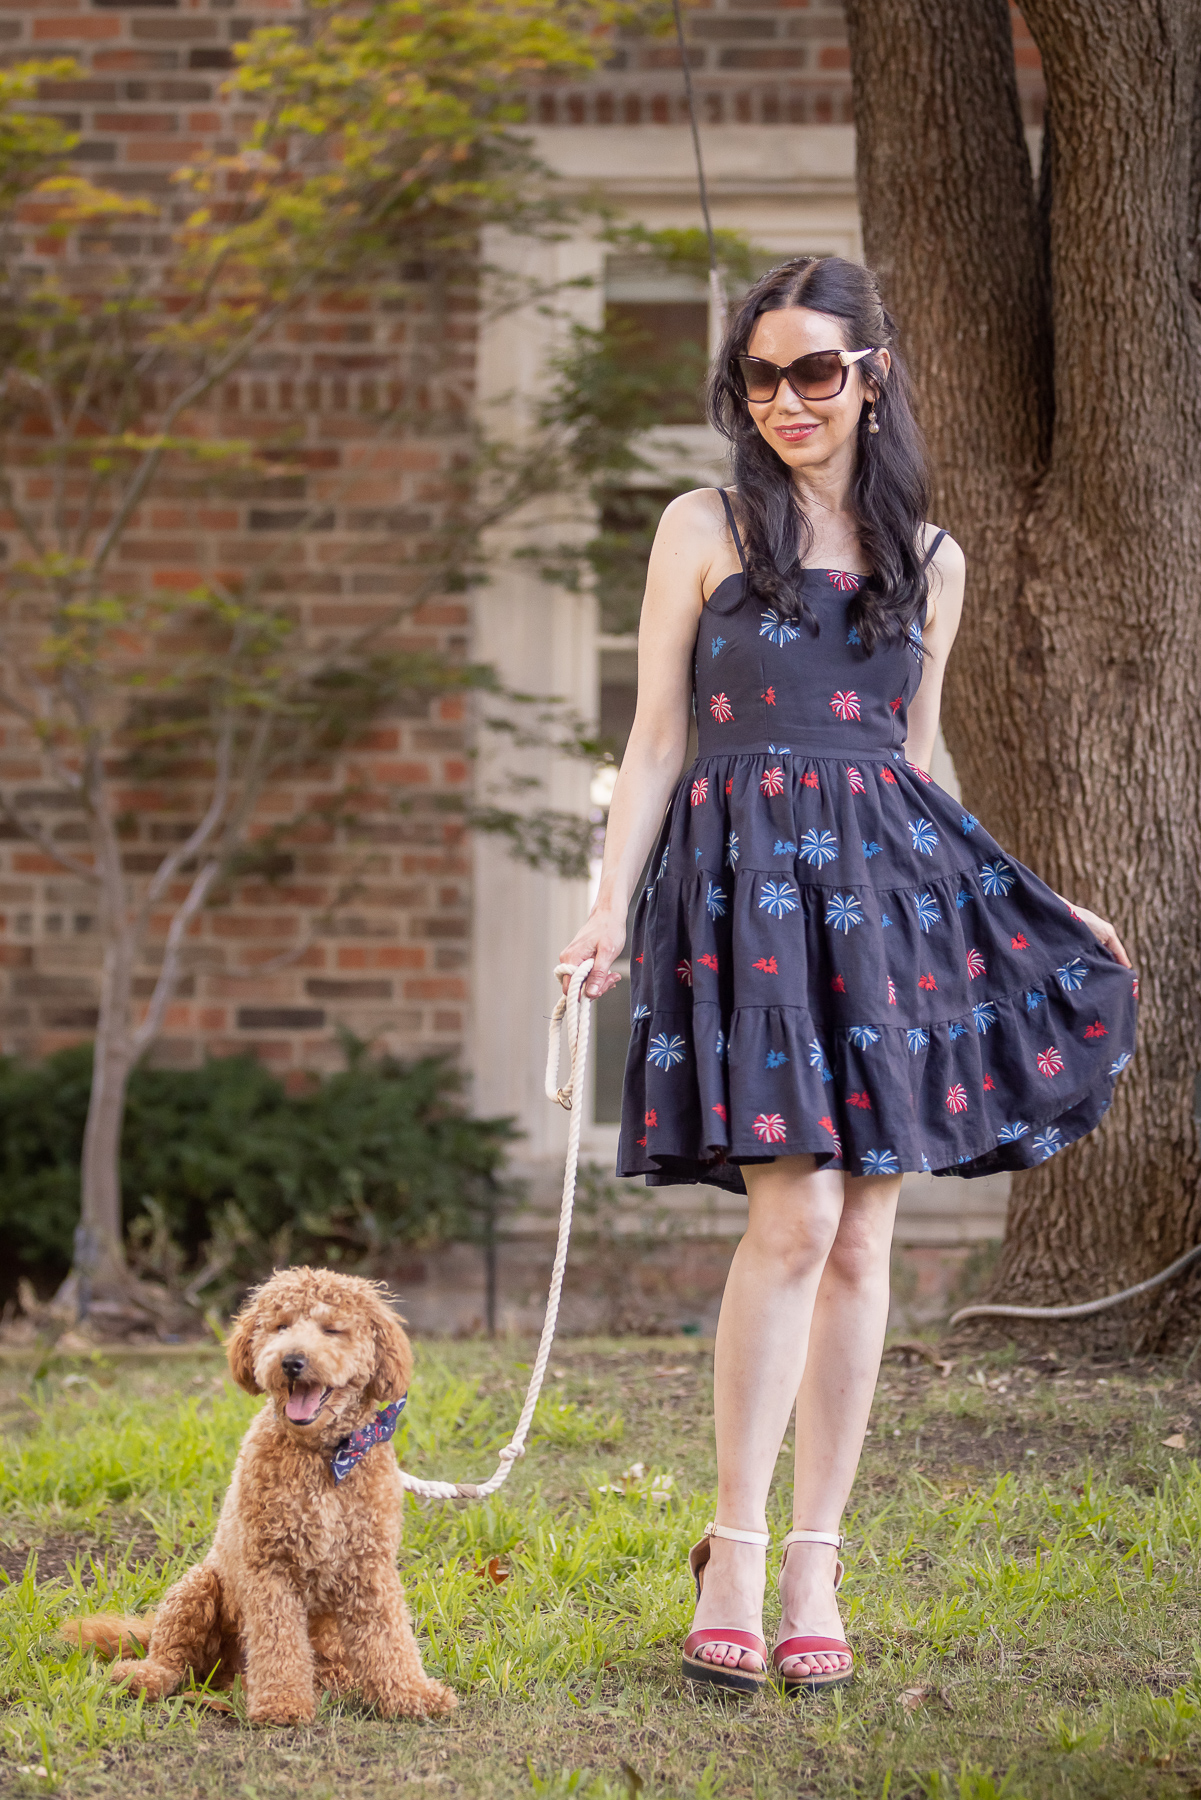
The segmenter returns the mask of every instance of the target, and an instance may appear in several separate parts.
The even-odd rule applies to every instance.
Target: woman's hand
[[[619,983],[621,975],[611,972],[611,965],[621,952],[625,938],[625,914],[618,915],[599,909],[594,910],[582,928],[560,953],[557,961],[574,967],[589,957],[593,958],[594,965],[585,984],[585,993],[590,999],[598,998]],[[562,990],[566,995],[570,977],[560,977]]]
[[[1133,968],[1129,957],[1112,924],[1086,908],[1074,906],[1062,896],[1058,896],[1069,909],[1117,959],[1124,967]]]

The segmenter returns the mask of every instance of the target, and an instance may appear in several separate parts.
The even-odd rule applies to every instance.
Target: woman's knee
[[[756,1254],[785,1282],[801,1279],[825,1263],[836,1240],[839,1224],[839,1208],[819,1199],[813,1202],[751,1208],[746,1237]]]
[[[828,1254],[827,1273],[848,1287],[859,1287],[887,1279],[891,1257],[892,1229],[892,1209],[876,1211],[846,1208],[840,1221]]]

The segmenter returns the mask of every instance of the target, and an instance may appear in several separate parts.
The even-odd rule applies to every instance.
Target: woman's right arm
[[[664,512],[652,548],[639,630],[637,708],[608,813],[601,878],[596,901],[585,924],[560,954],[559,962],[574,965],[591,956],[595,961],[585,991],[597,998],[621,980],[610,968],[623,946],[629,901],[663,819],[667,803],[684,766],[691,703],[693,654],[706,579],[712,564],[721,557],[726,529],[720,501],[714,490],[698,490],[675,499]]]

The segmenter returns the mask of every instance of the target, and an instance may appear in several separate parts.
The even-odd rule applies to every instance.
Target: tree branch
[[[160,972],[143,1020],[130,1036],[134,1062],[141,1056],[158,1035],[166,1007],[175,991],[179,976],[179,961],[188,925],[201,908],[220,871],[220,862],[214,858],[204,865],[195,877],[187,895],[172,917],[165,943]]]
[[[54,858],[65,871],[93,885],[99,885],[100,877],[95,868],[79,860],[56,844],[40,825],[31,820],[14,805],[5,794],[0,793],[0,811],[21,833],[23,837],[34,843],[46,854]]]

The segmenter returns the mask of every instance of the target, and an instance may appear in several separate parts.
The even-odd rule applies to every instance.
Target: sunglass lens
[[[790,384],[804,399],[824,399],[836,397],[841,391],[845,378],[844,366],[836,353],[822,352],[801,357],[789,366],[788,377]]]
[[[778,386],[779,375],[774,365],[758,358],[744,356],[735,359],[737,371],[748,400],[759,403],[772,399]]]

